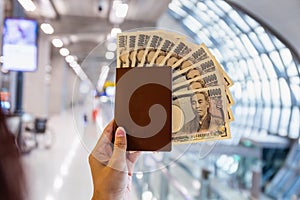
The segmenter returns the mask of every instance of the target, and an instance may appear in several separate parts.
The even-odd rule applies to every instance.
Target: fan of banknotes
[[[231,138],[229,124],[233,119],[231,108],[234,102],[228,87],[234,85],[232,81],[222,68],[208,48],[203,44],[195,44],[186,40],[185,36],[177,33],[161,30],[124,32],[117,35],[117,68],[152,67],[170,67],[172,71],[172,143],[189,143],[203,141],[218,140]]]

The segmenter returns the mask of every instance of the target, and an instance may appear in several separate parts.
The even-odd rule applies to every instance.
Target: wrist
[[[115,195],[106,194],[94,193],[91,200],[120,200],[123,198],[119,197],[118,197]]]

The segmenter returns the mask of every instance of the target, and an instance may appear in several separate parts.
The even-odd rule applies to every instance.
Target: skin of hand
[[[92,200],[128,200],[131,188],[131,178],[134,165],[140,154],[140,152],[126,152],[127,143],[126,142],[126,133],[123,127],[118,127],[115,134],[115,141],[112,145],[113,129],[113,122],[110,122],[106,127],[103,132],[94,149],[89,157],[89,162],[91,170],[94,188]]]

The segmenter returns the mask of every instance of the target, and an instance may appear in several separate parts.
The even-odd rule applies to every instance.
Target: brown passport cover
[[[116,73],[116,85],[115,108],[115,116],[114,131],[119,125],[125,128],[127,135],[127,150],[134,151],[171,151],[171,137],[172,129],[171,125],[172,119],[171,107],[172,103],[172,73],[170,67],[154,67],[117,68]]]

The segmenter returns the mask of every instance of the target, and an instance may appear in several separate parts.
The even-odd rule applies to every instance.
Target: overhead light
[[[79,75],[79,78],[84,81],[87,80],[88,77],[87,76],[82,70]]]
[[[195,189],[199,190],[201,188],[201,184],[198,180],[194,180],[192,183],[192,185],[193,185]]]
[[[18,1],[26,11],[34,11],[36,8],[35,4],[30,0],[18,0]]]
[[[45,71],[48,73],[50,73],[52,70],[52,66],[50,65],[46,65],[45,67]]]
[[[60,51],[59,51],[62,56],[66,56],[70,54],[69,50],[66,48],[61,48]]]
[[[9,72],[7,69],[2,68],[1,71],[1,72],[5,74]]]
[[[64,45],[63,44],[62,40],[61,40],[57,38],[53,39],[52,42],[53,46],[58,47],[56,48],[60,48]]]
[[[111,38],[116,37],[118,33],[121,33],[123,31],[119,28],[112,28],[111,33]]]
[[[116,5],[116,16],[121,18],[125,18],[127,14],[128,10],[128,4],[124,3],[120,3]]]
[[[70,55],[69,55],[65,57],[66,62],[71,63],[75,61],[75,60],[74,56]]]
[[[39,9],[42,14],[43,12],[43,17],[49,19],[49,18],[53,18],[57,17],[57,14],[54,9],[50,1],[51,0],[40,0],[39,3]]]
[[[70,67],[73,68],[80,67],[80,66],[76,61],[72,61],[74,62],[69,63]]]
[[[74,67],[73,68],[73,69],[77,75],[78,75],[81,70],[80,66],[79,65]]]
[[[110,42],[109,44],[108,42],[107,49],[110,51],[115,51],[117,48],[117,46],[115,42]]]
[[[53,34],[54,32],[54,28],[48,23],[42,23],[41,26],[41,28],[45,34]]]
[[[136,173],[136,178],[138,179],[142,179],[143,177],[143,172],[140,172],[140,171]]]
[[[109,13],[109,21],[114,24],[119,24],[123,23],[124,20],[127,14],[128,10],[128,4],[124,3],[120,0],[114,0],[113,3],[112,8]]]
[[[112,52],[106,52],[105,55],[106,59],[111,60],[114,58],[114,53]]]
[[[144,191],[142,194],[142,200],[152,200],[153,195],[151,191]]]

